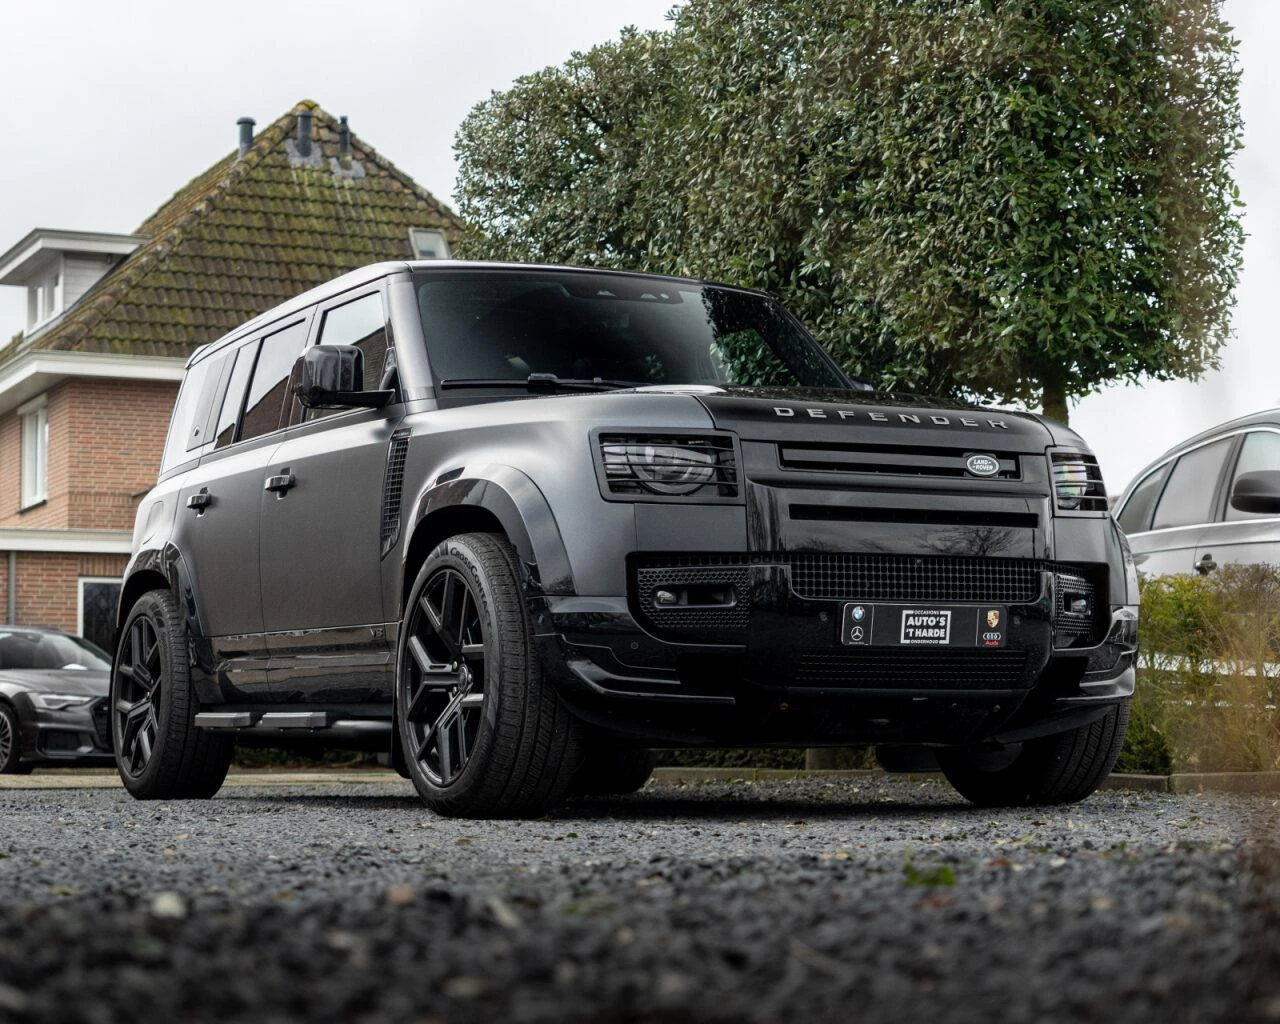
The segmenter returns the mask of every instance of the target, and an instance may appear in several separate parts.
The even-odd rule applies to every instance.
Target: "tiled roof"
[[[410,258],[409,228],[440,228],[456,246],[462,225],[454,213],[351,133],[349,164],[339,163],[339,122],[311,101],[305,101],[260,132],[243,158],[233,153],[190,182],[142,224],[137,233],[150,239],[86,293],[62,318],[30,339],[31,348],[186,357],[195,349],[280,302],[344,272],[378,261]],[[311,158],[300,160],[295,145],[297,114],[309,110],[313,113]],[[0,351],[0,363],[24,350],[21,337]]]

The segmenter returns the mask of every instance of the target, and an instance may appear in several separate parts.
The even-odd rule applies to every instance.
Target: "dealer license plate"
[[[1006,645],[1008,609],[1003,606],[892,604],[865,602],[847,602],[843,608],[839,638],[845,646],[880,646],[998,648]]]

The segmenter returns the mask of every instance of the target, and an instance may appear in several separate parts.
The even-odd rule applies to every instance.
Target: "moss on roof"
[[[62,318],[30,340],[31,348],[183,357],[270,307],[338,275],[373,262],[410,258],[409,228],[439,228],[456,246],[463,225],[453,212],[351,133],[349,165],[339,164],[339,123],[311,101],[304,101],[260,132],[242,159],[232,153],[189,183],[142,224],[137,233],[150,238],[80,299]],[[299,112],[313,112],[312,158],[300,161],[293,146]],[[17,337],[0,352],[1,363],[24,348]]]

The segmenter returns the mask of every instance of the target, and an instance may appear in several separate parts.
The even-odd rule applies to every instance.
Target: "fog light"
[[[657,590],[654,595],[654,603],[659,606],[670,606],[678,604],[679,600],[676,594],[668,590]]]

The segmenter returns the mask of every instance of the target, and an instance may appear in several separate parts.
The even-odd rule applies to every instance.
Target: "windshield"
[[[0,670],[59,669],[107,671],[110,667],[110,658],[96,646],[82,639],[60,634],[7,630],[0,632]]]
[[[772,300],[749,293],[670,280],[580,272],[487,270],[419,273],[416,284],[425,339],[434,374],[441,381],[525,381],[533,374],[550,374],[564,380],[596,380],[637,385],[710,385],[850,387],[811,337]]]

